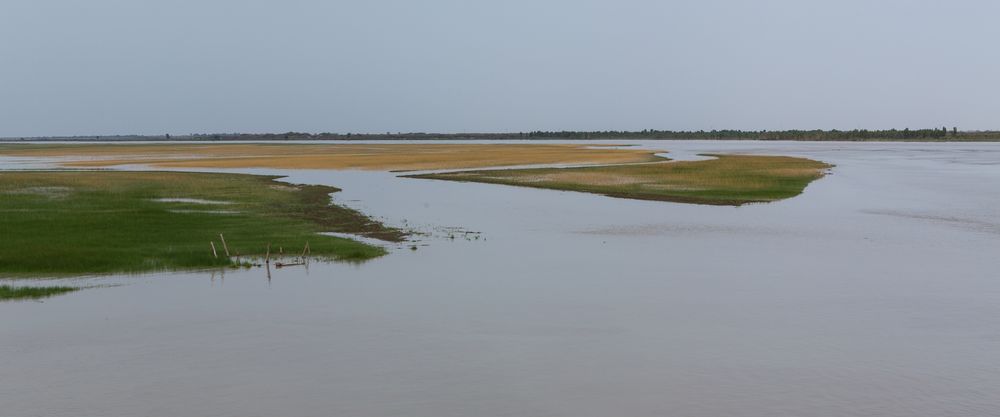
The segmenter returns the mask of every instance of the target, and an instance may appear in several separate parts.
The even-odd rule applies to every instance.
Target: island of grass
[[[329,194],[338,190],[333,187],[279,183],[273,177],[249,175],[168,172],[75,171],[19,171],[0,173],[0,276],[22,276],[124,273],[230,266],[236,261],[227,256],[219,234],[223,234],[231,255],[264,255],[270,243],[271,252],[298,253],[308,242],[312,256],[340,260],[364,260],[384,255],[384,249],[352,240],[319,234],[323,232],[344,232],[392,241],[402,241],[403,232],[386,227],[356,211],[331,204]]]
[[[0,285],[0,301],[15,300],[35,300],[54,296],[79,290],[79,288],[62,286],[28,287],[15,287],[7,285]]]
[[[799,195],[809,183],[823,176],[830,165],[810,159],[780,156],[726,155],[706,155],[714,158],[705,160],[562,168],[513,169],[483,170],[414,175],[408,177],[417,178],[488,183],[596,193],[614,197],[711,205],[728,205],[737,206],[750,203],[770,202]]]

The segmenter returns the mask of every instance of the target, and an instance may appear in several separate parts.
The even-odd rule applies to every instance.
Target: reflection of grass
[[[811,181],[820,178],[830,165],[809,159],[777,156],[715,155],[716,159],[707,160],[572,168],[554,168],[470,171],[412,176],[418,178],[491,183],[597,193],[616,197],[717,205],[740,205],[753,202],[769,202],[799,195]]]
[[[49,297],[75,291],[79,289],[74,287],[53,286],[45,287],[14,287],[6,285],[0,285],[0,301],[4,300],[25,299],[37,299]]]
[[[406,170],[456,169],[522,165],[567,164],[605,164],[659,161],[652,150],[609,148],[597,145],[541,144],[281,144],[264,144],[144,144],[0,145],[0,155],[31,157],[59,157],[67,166],[84,167],[98,167],[125,164],[148,164],[162,167],[267,168]]]
[[[399,241],[402,235],[399,231],[387,228],[355,211],[329,204],[329,194],[336,188],[320,186],[295,186],[274,182],[273,177],[227,174],[91,171],[60,171],[56,172],[0,172],[0,275],[26,275],[134,272],[232,265],[233,261],[225,257],[219,234],[223,233],[232,255],[263,254],[268,243],[289,253],[301,251],[307,240],[313,255],[342,259],[368,259],[385,253],[380,248],[341,238],[318,235],[322,230],[358,233]],[[209,241],[213,240],[220,257],[213,257]],[[207,202],[193,200],[157,200],[173,198],[211,200]]]

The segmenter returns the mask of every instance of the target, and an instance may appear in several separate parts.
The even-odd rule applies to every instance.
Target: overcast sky
[[[144,134],[230,132],[438,132],[560,130],[867,128],[957,126],[961,129],[1000,129],[1000,1],[780,0],[776,1],[498,0],[494,1],[178,0],[1,0],[0,5],[0,136]]]

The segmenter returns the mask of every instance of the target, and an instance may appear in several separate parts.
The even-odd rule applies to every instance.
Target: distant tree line
[[[296,132],[274,133],[221,133],[151,136],[135,135],[13,138],[0,139],[5,141],[28,140],[76,140],[127,141],[150,140],[207,141],[257,140],[262,141],[317,140],[499,140],[508,139],[541,140],[567,139],[576,140],[625,139],[676,140],[776,140],[799,141],[1000,141],[1000,131],[960,131],[955,127],[944,128],[871,130],[866,129],[840,130],[720,130],[677,131],[649,129],[638,131],[541,131],[497,133],[390,133],[314,133]]]
[[[865,129],[847,130],[789,130],[775,131],[761,130],[757,131],[747,130],[676,131],[662,130],[581,132],[573,132],[569,131],[553,132],[536,131],[527,133],[527,138],[561,138],[582,139],[599,138],[632,139],[677,139],[700,140],[782,140],[817,141],[858,141],[881,140],[944,140],[950,137],[958,138],[960,134],[955,127],[950,132],[947,128],[933,129],[918,129],[912,130],[907,128],[900,130],[895,129],[885,130],[869,130]],[[991,132],[995,138],[1000,138],[1000,132]]]
[[[323,133],[315,134],[299,132],[291,132],[272,134],[216,134],[191,136],[203,140],[450,140],[491,140],[514,139],[536,140],[557,139],[588,140],[613,139],[692,140],[778,140],[801,141],[869,141],[888,140],[892,141],[927,140],[939,141],[1000,140],[1000,131],[977,131],[969,132],[941,127],[943,128],[871,130],[866,129],[844,130],[742,130],[680,131],[648,129],[639,131],[537,131],[510,133],[389,133]]]

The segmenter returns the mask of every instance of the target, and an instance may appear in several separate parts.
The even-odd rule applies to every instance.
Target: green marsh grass
[[[24,299],[39,299],[67,293],[79,290],[80,288],[60,286],[32,287],[15,287],[7,285],[0,285],[0,301]]]
[[[298,253],[308,241],[313,256],[331,259],[364,260],[384,255],[384,249],[347,239],[317,234],[330,231],[353,233],[389,240],[402,240],[403,232],[386,227],[354,210],[330,204],[329,193],[338,190],[332,187],[278,183],[271,177],[249,175],[163,172],[80,171],[0,172],[0,276],[66,275],[140,272],[230,266],[236,261],[226,257],[218,234],[223,233],[231,255],[263,255],[269,242],[275,252],[281,246],[287,253]],[[213,256],[209,242],[214,242],[219,257]]]

